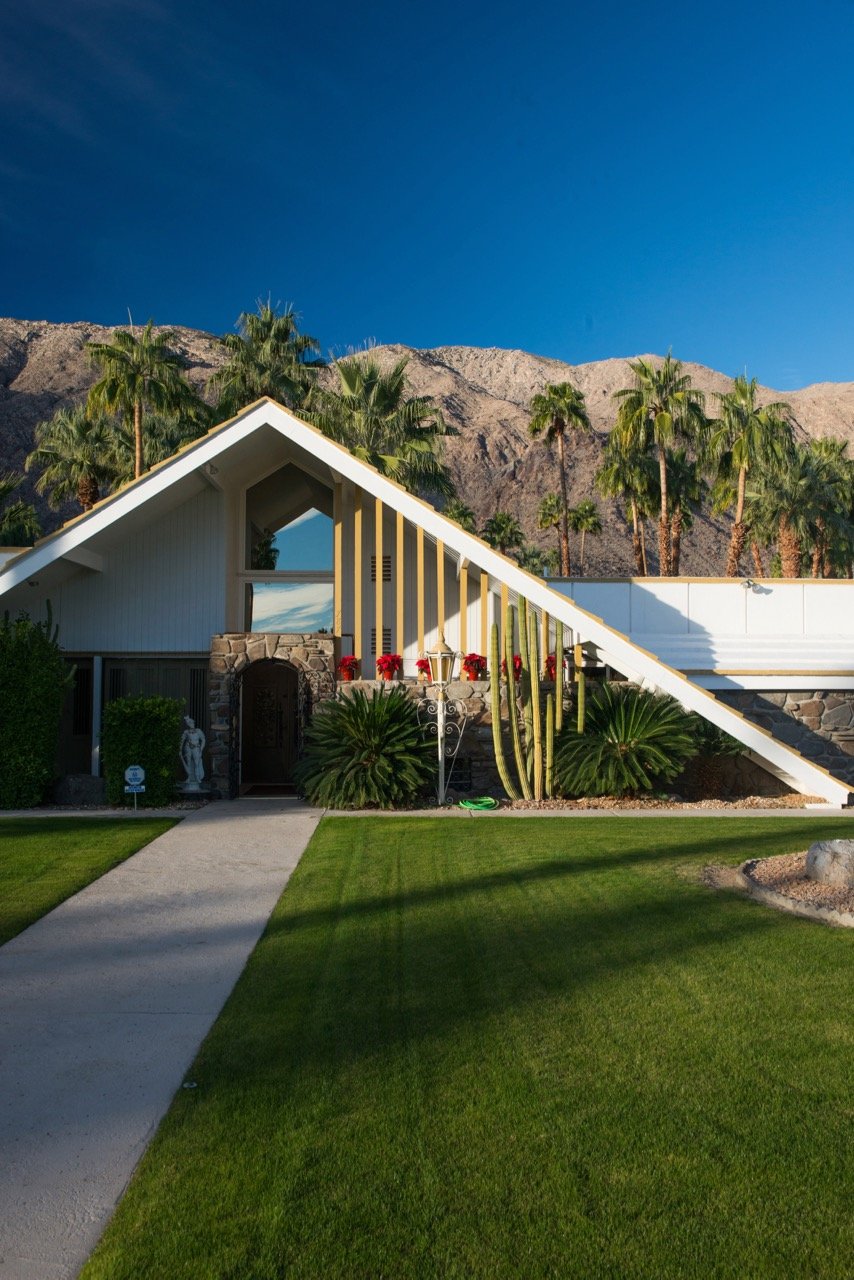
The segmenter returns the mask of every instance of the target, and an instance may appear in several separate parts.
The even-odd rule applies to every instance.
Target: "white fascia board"
[[[252,434],[259,425],[249,417],[237,419],[231,426],[206,437],[96,508],[16,558],[0,574],[0,596],[36,576],[54,561],[63,558],[71,560],[75,551],[91,539],[141,507],[151,499],[213,460],[226,449]]]

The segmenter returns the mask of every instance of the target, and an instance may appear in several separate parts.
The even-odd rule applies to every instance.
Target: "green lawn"
[[[172,820],[155,820],[44,818],[20,820],[0,818],[0,944],[4,943],[59,904],[174,825]]]
[[[809,839],[852,831],[849,821],[788,819],[487,819],[334,819],[323,822],[190,1075],[198,1088],[180,1092],[83,1278],[269,1280],[274,1277],[516,1278],[850,1277],[854,1255],[852,1065],[854,1054],[854,934],[795,919],[701,886],[698,867],[802,848]]]

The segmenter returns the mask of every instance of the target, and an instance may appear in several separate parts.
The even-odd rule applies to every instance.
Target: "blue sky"
[[[465,3],[279,4],[149,0],[35,0],[32,6],[5,4],[0,12],[0,313],[26,318],[120,323],[133,316],[225,332],[260,295],[296,305],[326,350],[340,353],[371,339],[427,346],[455,343],[521,348],[574,361],[665,350],[785,389],[824,379],[854,379],[854,135],[850,68],[854,63],[853,2],[689,4]]]

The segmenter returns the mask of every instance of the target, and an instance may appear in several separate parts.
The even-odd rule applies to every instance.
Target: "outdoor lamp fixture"
[[[453,680],[457,661],[460,655],[448,646],[441,631],[436,647],[425,654],[429,664],[431,684],[436,688],[436,697],[420,704],[418,710],[419,723],[424,731],[436,735],[437,741],[439,772],[437,794],[439,805],[444,805],[446,798],[447,786],[461,739],[466,717],[466,709],[463,700],[448,701],[446,695],[447,685]],[[451,760],[451,769],[446,780],[446,763]]]
[[[448,683],[452,680],[457,659],[459,655],[446,644],[443,634],[440,631],[438,643],[435,649],[426,653],[430,668],[431,683],[439,688],[439,695],[444,701],[444,690]]]

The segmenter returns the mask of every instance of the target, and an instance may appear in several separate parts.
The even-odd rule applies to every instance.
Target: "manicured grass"
[[[4,943],[59,904],[174,825],[172,820],[51,819],[44,818],[20,820],[0,818],[0,944]]]
[[[502,820],[336,819],[323,822],[190,1075],[198,1088],[180,1092],[95,1255],[84,1279],[270,1280],[274,1277],[494,1277],[665,1278],[850,1277],[854,1244],[851,1070],[854,1057],[854,934],[795,919],[701,886],[696,873],[703,864],[796,850],[817,837],[852,832],[847,820],[683,819]]]

